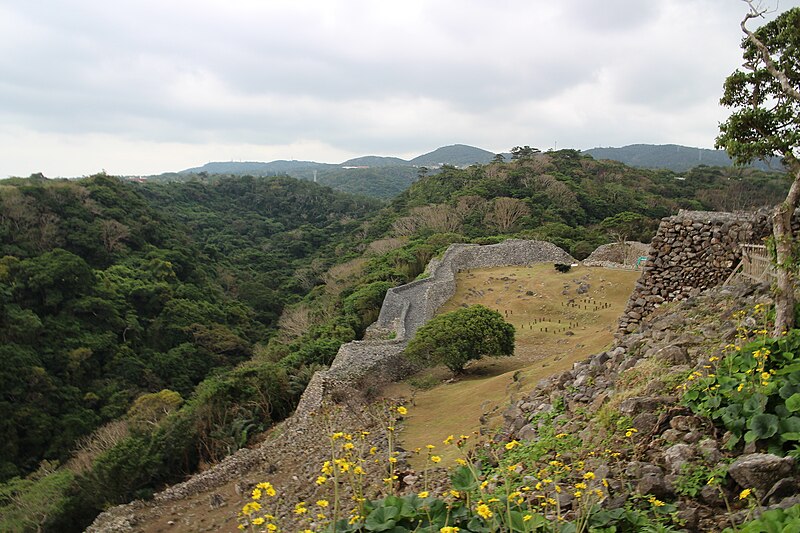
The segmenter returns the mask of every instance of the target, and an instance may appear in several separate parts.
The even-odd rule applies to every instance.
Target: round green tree
[[[426,366],[433,366],[443,364],[456,373],[463,371],[465,365],[471,360],[479,359],[483,356],[495,356],[512,355],[514,350],[514,327],[505,321],[499,313],[480,305],[472,306],[437,316],[420,328],[405,350],[406,355],[412,362]]]

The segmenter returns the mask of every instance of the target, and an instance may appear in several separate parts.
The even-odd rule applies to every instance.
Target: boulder
[[[757,453],[743,455],[733,462],[729,468],[729,474],[741,487],[754,489],[759,496],[764,496],[778,481],[789,476],[794,466],[794,459],[790,457],[780,457],[771,454]]]

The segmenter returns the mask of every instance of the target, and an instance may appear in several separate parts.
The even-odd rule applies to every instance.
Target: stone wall
[[[771,230],[767,211],[730,213],[681,210],[677,215],[663,219],[652,241],[643,273],[636,285],[626,309],[619,322],[619,333],[632,332],[638,328],[638,324],[663,302],[682,300],[704,290],[724,283],[741,259],[739,244],[761,244]]]
[[[540,241],[511,239],[495,245],[454,244],[449,247],[440,261],[433,260],[427,270],[428,278],[390,289],[387,293],[378,320],[370,327],[370,331],[393,332],[396,339],[411,339],[419,327],[433,317],[437,309],[456,293],[455,275],[461,270],[510,266],[522,266],[543,262],[575,263],[570,255],[551,243]]]
[[[625,241],[624,243],[618,242],[599,246],[595,251],[582,261],[583,266],[599,266],[607,268],[612,268],[631,269],[641,268],[637,263],[639,258],[648,254],[650,245],[636,241]]]
[[[543,262],[574,263],[574,258],[549,242],[511,239],[495,245],[454,244],[449,247],[441,259],[431,261],[426,271],[428,277],[388,290],[378,320],[369,327],[364,341],[356,341],[342,345],[329,369],[315,373],[305,391],[295,413],[301,417],[316,411],[325,399],[340,394],[368,393],[371,388],[406,377],[416,370],[402,355],[407,342],[419,328],[434,316],[437,309],[454,295],[456,287],[455,275],[461,270],[507,266],[525,266]]]

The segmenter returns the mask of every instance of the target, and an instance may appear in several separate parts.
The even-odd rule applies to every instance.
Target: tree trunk
[[[800,164],[792,157],[789,165],[794,178],[785,201],[777,207],[773,216],[773,233],[776,249],[776,281],[777,289],[775,297],[776,314],[773,335],[777,337],[793,328],[795,324],[795,271],[796,267],[793,252],[794,235],[791,225],[793,216],[800,200]]]

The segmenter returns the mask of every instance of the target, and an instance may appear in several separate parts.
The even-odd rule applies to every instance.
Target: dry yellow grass
[[[431,443],[443,448],[440,442],[450,434],[466,434],[495,426],[500,422],[502,410],[515,395],[531,389],[540,379],[571,368],[573,363],[602,350],[611,343],[618,317],[622,312],[640,272],[576,266],[567,274],[557,273],[549,263],[531,267],[506,267],[462,272],[457,276],[457,293],[438,312],[448,312],[465,305],[481,304],[498,311],[516,328],[515,354],[511,357],[483,359],[470,365],[464,375],[423,391],[413,389],[408,381],[392,385],[385,391],[386,397],[410,397],[410,412],[401,435],[402,447],[411,450]],[[445,368],[438,368],[421,372],[445,380],[450,376]]]

